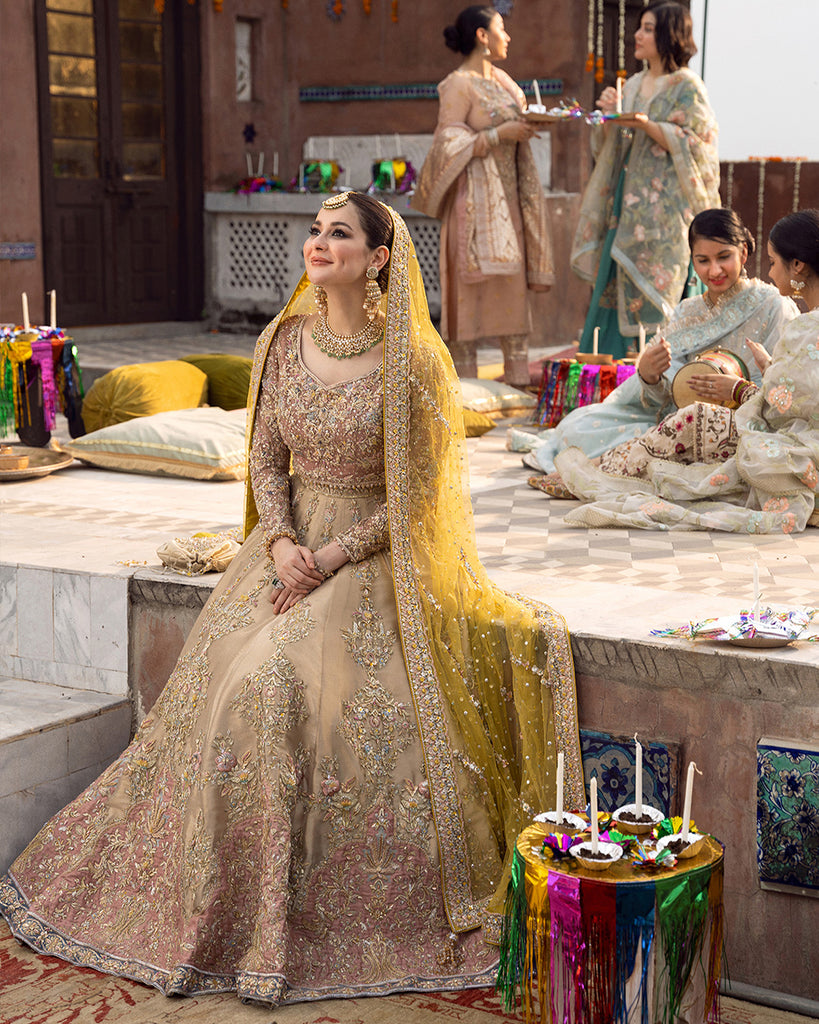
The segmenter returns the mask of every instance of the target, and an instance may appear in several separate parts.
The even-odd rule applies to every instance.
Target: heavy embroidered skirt
[[[235,991],[240,997],[276,1003],[413,990],[492,986],[498,950],[486,944],[480,930],[455,936],[444,913],[438,848],[413,703],[401,650],[388,551],[345,566],[287,613],[275,617],[269,608],[274,574],[257,528],[249,537],[203,611],[162,694],[127,750],[95,783],[44,827],[0,882],[0,907],[16,936],[44,953],[148,983],[168,993]],[[384,495],[363,498],[324,495],[298,486],[293,515],[302,541],[314,549],[371,512]],[[487,826],[487,842],[474,848],[493,849]]]

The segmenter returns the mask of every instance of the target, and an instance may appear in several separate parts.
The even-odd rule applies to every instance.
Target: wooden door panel
[[[154,0],[37,0],[46,289],[55,287],[60,295],[61,321],[66,325],[189,318],[192,297],[201,309],[200,290],[191,289],[188,270],[180,271],[180,209],[185,214],[185,248],[201,266],[200,245],[195,245],[194,224],[174,148],[188,139],[177,93],[179,75],[173,58],[181,41],[181,24],[194,25],[188,5],[167,4],[164,13],[157,12]],[[198,80],[190,74],[181,83],[198,97]]]

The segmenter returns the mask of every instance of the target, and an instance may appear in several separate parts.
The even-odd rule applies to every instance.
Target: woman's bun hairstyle
[[[484,5],[473,5],[462,10],[453,24],[446,27],[443,32],[445,43],[448,48],[464,55],[470,55],[476,46],[476,33],[479,28],[487,29],[494,16],[498,13],[493,7]]]
[[[819,276],[819,209],[806,209],[789,214],[775,223],[769,234],[770,243],[783,261],[789,262],[796,259],[806,264]]]

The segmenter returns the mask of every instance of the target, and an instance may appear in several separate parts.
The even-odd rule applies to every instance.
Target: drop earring
[[[318,313],[322,316],[326,316],[328,311],[326,290],[321,286],[314,286],[314,302]]]
[[[806,281],[791,279],[790,282],[793,297],[800,298],[802,292],[806,285]]]
[[[375,266],[369,266],[366,272],[367,281],[365,289],[365,300],[362,307],[366,313],[368,321],[372,322],[377,315],[381,300],[381,290],[377,282],[379,271]]]

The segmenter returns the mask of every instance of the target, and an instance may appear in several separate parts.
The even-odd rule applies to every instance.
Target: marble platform
[[[572,503],[558,502],[526,486],[529,473],[506,447],[503,426],[469,444],[478,546],[491,575],[503,587],[549,603],[565,616],[573,635],[581,726],[617,735],[680,744],[682,766],[694,759],[704,774],[694,796],[694,819],[726,841],[726,922],[730,977],[741,982],[819,1001],[819,899],[761,890],[756,873],[756,743],[764,736],[805,743],[819,735],[819,644],[803,642],[770,652],[652,637],[652,629],[736,611],[752,601],[753,564],[758,563],[764,600],[777,604],[819,605],[819,529],[785,537],[571,529],[561,519]],[[0,680],[0,723],[18,704],[25,689],[55,698],[58,712],[70,689],[78,701],[99,700],[94,716],[117,715],[118,725],[88,753],[100,766],[126,744],[129,724],[151,706],[215,580],[211,577],[187,578],[160,568],[155,551],[169,537],[233,527],[239,523],[243,485],[127,475],[75,465],[43,479],[0,484]],[[0,737],[0,776],[13,763],[16,779],[26,780],[48,729],[33,713],[20,735]],[[9,816],[21,818],[14,842],[22,843],[53,810],[44,793],[40,804],[10,804]],[[84,768],[71,771],[72,729],[91,719],[90,706],[66,725],[66,799],[88,780]],[[15,851],[0,848],[0,862]]]

